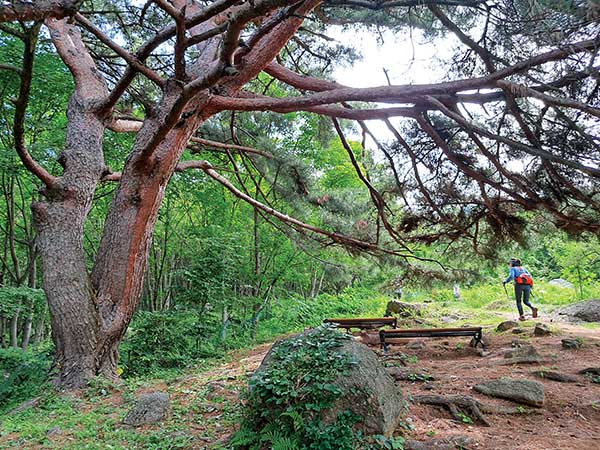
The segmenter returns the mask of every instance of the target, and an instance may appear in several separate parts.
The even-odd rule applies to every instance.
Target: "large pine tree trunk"
[[[37,247],[42,264],[44,289],[48,300],[59,375],[57,383],[65,387],[77,387],[84,384],[97,373],[96,348],[98,341],[99,325],[96,296],[90,285],[83,243],[84,224],[92,204],[93,195],[104,169],[102,148],[104,124],[76,92],[71,99],[68,110],[69,121],[66,146],[60,160],[64,168],[63,176],[57,179],[56,185],[48,189],[45,200],[34,204],[32,208],[37,234]]]
[[[119,345],[138,305],[141,297],[151,243],[160,206],[164,196],[166,187],[189,140],[198,127],[211,113],[207,111],[198,113],[170,131],[154,150],[151,164],[147,163],[143,151],[152,135],[179,98],[181,88],[174,83],[167,87],[156,116],[145,121],[137,136],[133,152],[123,171],[120,184],[114,198],[105,223],[104,231],[92,275],[92,283],[97,293],[100,318],[100,338],[96,351],[99,373],[109,377],[116,377]],[[201,112],[205,101],[199,97],[187,107]]]

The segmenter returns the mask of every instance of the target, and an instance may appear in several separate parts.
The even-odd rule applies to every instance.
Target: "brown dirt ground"
[[[425,348],[416,351],[406,348],[407,343],[393,346],[388,354],[401,353],[410,356],[408,367],[414,367],[415,372],[427,372],[435,377],[432,390],[423,390],[424,382],[399,382],[405,396],[425,394],[452,395],[469,395],[486,404],[511,407],[518,406],[514,403],[485,396],[474,391],[473,386],[482,381],[505,377],[537,380],[544,384],[546,397],[544,406],[539,409],[526,407],[532,414],[506,415],[485,414],[492,426],[487,427],[476,424],[467,424],[455,421],[447,411],[434,406],[411,404],[406,419],[415,428],[411,431],[397,430],[406,437],[424,441],[464,435],[472,440],[468,448],[498,450],[600,450],[600,384],[595,384],[577,372],[583,368],[600,365],[600,331],[542,319],[535,319],[549,324],[555,331],[552,336],[532,337],[533,328],[527,328],[527,334],[515,335],[509,331],[502,333],[486,333],[490,340],[490,355],[482,357],[468,345],[468,338],[451,338],[425,339]],[[230,375],[231,378],[250,373],[259,365],[270,346],[263,345],[244,357],[214,370],[214,376],[223,379],[223,375]],[[541,364],[500,365],[506,361],[503,354],[515,339],[534,345],[542,357]],[[541,368],[578,376],[578,383],[564,383],[536,378],[530,373]],[[579,350],[563,350],[561,344],[562,337],[579,337],[584,338],[585,346]],[[227,430],[218,441],[223,445],[232,430]],[[241,388],[238,381],[235,391]]]

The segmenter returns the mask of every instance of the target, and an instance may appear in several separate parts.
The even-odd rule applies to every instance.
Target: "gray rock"
[[[531,345],[523,345],[523,346],[510,349],[505,352],[504,357],[505,358],[540,358],[540,357],[536,349]]]
[[[513,328],[512,331],[513,334],[523,334],[527,332],[527,329],[519,327],[515,328]]]
[[[572,338],[566,338],[561,340],[562,346],[563,348],[568,349],[577,349],[581,348],[582,344],[581,340]]]
[[[133,408],[126,416],[123,420],[124,424],[132,426],[140,426],[160,422],[164,420],[168,417],[170,410],[170,399],[168,394],[163,392],[152,392],[154,393],[142,394],[136,400]]]
[[[397,301],[398,300],[393,300],[388,302],[385,315],[390,316],[394,314],[397,314],[402,317],[406,317],[417,316],[421,315],[425,305],[419,304],[415,304]]]
[[[549,284],[559,286],[564,288],[568,288],[573,289],[575,288],[574,284],[566,280],[559,278],[558,279],[554,279],[549,281]]]
[[[402,418],[405,411],[405,406],[400,389],[395,385],[394,381],[376,355],[370,348],[354,339],[348,339],[336,350],[341,354],[348,354],[355,363],[349,368],[348,372],[341,374],[332,384],[339,388],[344,394],[336,400],[331,408],[321,413],[321,417],[324,423],[333,423],[337,418],[339,413],[343,411],[350,411],[363,419],[354,427],[367,435],[374,434],[381,434],[389,436],[393,433]],[[275,351],[282,343],[290,339],[298,339],[294,337],[279,341],[273,346],[253,376],[258,376],[273,364]],[[271,408],[270,403],[261,406],[267,409]]]
[[[579,380],[574,376],[553,371],[537,370],[539,371],[533,371],[532,374],[539,378],[551,380],[561,382],[576,382]]]
[[[510,321],[506,321],[502,322],[497,326],[496,331],[502,332],[513,328],[518,327],[519,324],[517,322],[508,320]]]
[[[534,329],[534,336],[547,336],[552,334],[551,330],[548,327],[548,326],[542,323],[537,323]]]
[[[59,426],[54,426],[47,431],[47,436],[51,438],[52,437],[60,435],[64,432],[63,431]]]
[[[562,318],[569,320],[589,322],[600,322],[600,300],[596,299],[586,301],[577,303],[576,303],[560,309],[557,314]]]
[[[42,399],[39,397],[25,401],[9,412],[9,415],[12,415],[17,414],[30,408],[37,408],[39,405],[41,400]]]
[[[529,345],[523,345],[523,346],[510,349],[505,352],[504,355],[505,360],[495,364],[501,365],[524,364],[530,364],[537,363],[541,362],[541,357],[533,346]]]
[[[426,346],[425,342],[423,341],[412,341],[414,342],[410,342],[406,347],[406,348],[414,350],[420,350],[425,348]]]
[[[541,407],[545,399],[544,386],[539,382],[528,380],[518,380],[507,378],[500,378],[502,379],[488,381],[475,386],[474,389],[482,394],[494,397],[501,398],[536,407]]]

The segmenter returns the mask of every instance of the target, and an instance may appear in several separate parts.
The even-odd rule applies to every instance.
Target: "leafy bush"
[[[158,369],[182,368],[187,366],[196,358],[213,356],[217,354],[214,343],[209,337],[214,335],[215,331],[201,321],[193,311],[169,311],[165,312],[139,312],[136,316],[124,341],[121,349],[123,357],[121,361],[124,376],[134,376],[147,374]]]
[[[299,331],[307,327],[316,327],[322,324],[323,319],[330,317],[349,316],[379,316],[384,314],[386,304],[389,298],[371,289],[365,288],[348,288],[338,295],[324,294],[308,299],[298,296],[291,295],[278,299],[267,313],[261,324],[258,334],[258,339],[262,341],[271,339],[275,336],[293,331]]]
[[[258,373],[250,381],[250,387],[247,396],[246,415],[242,428],[232,441],[233,448],[261,449],[266,445],[273,448],[304,449],[353,449],[356,437],[351,427],[361,419],[348,411],[342,412],[334,424],[324,424],[319,418],[319,412],[329,408],[344,392],[332,383],[352,365],[350,357],[335,351],[350,337],[327,328],[321,328],[312,332],[281,343],[273,350],[270,366]]]
[[[0,349],[0,412],[5,411],[24,401],[34,397],[43,390],[50,377],[49,371],[52,363],[52,349],[45,348],[35,350],[23,351],[19,349]]]

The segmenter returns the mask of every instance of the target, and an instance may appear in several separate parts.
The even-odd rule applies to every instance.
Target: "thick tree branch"
[[[106,82],[101,76],[94,61],[90,55],[82,40],[79,29],[63,20],[48,19],[44,24],[49,28],[52,40],[60,56],[71,72],[75,80],[76,88],[81,97],[90,100],[101,100],[106,94]]]
[[[10,0],[9,2],[3,1],[0,5],[0,22],[27,21],[42,21],[48,18],[60,19],[71,15],[75,13],[83,0],[36,0],[35,2],[27,0]]]
[[[276,62],[272,62],[263,70],[267,73],[277,79],[287,84],[300,90],[313,91],[318,92],[332,90],[334,89],[347,88],[347,87],[336,82],[308,76],[301,75],[281,65]]]

